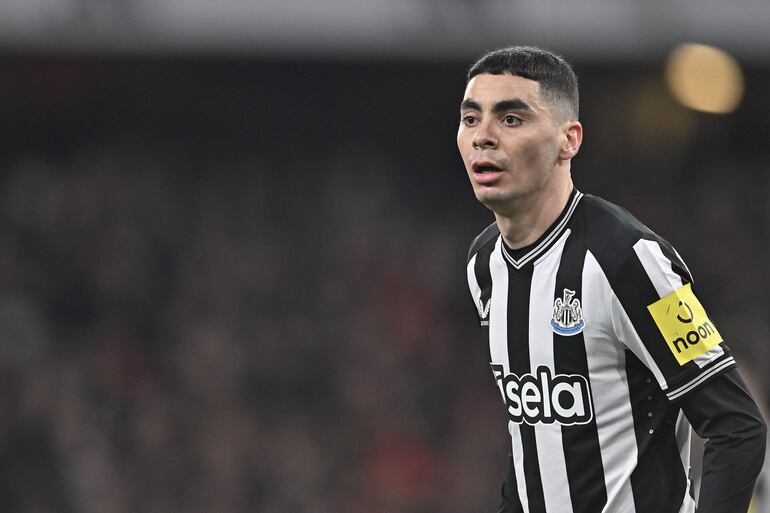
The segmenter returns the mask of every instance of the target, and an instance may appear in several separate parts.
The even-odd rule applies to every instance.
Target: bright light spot
[[[736,109],[742,99],[744,90],[744,80],[742,70],[734,58],[720,49],[700,44],[683,44],[673,50],[666,63],[666,82],[674,97],[685,106],[695,110],[711,113],[729,113]]]

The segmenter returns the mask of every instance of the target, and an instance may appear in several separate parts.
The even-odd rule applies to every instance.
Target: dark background
[[[0,388],[0,505],[7,512],[210,512],[315,513],[495,511],[507,447],[504,413],[489,373],[465,279],[465,257],[469,241],[493,219],[474,199],[454,143],[467,59],[96,56],[10,52],[0,57]],[[577,57],[585,141],[572,169],[577,188],[623,205],[676,246],[694,274],[699,295],[760,399],[768,392],[768,232],[770,72],[758,64],[746,68],[746,95],[738,111],[727,115],[700,114],[678,105],[666,88],[658,60],[597,64]]]

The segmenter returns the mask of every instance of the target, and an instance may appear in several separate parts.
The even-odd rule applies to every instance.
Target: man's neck
[[[514,209],[504,215],[495,213],[497,224],[505,243],[512,249],[517,249],[525,247],[537,241],[556,220],[565,207],[573,189],[573,185],[571,179],[552,191],[547,191],[537,196],[520,199]]]

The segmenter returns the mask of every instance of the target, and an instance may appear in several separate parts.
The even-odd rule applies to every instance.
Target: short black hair
[[[466,83],[479,74],[501,75],[507,73],[535,81],[540,84],[541,94],[550,102],[558,101],[566,104],[576,121],[579,113],[579,103],[578,80],[570,64],[562,57],[550,51],[541,48],[530,46],[514,46],[490,51],[477,60],[470,68],[467,74]]]

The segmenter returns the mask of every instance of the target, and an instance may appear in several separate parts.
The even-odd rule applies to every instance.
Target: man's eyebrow
[[[505,111],[516,110],[521,111],[534,112],[532,108],[527,103],[520,99],[505,99],[507,100],[502,100],[494,104],[492,111],[493,113],[498,114]]]
[[[461,109],[464,110],[474,110],[481,111],[482,109],[480,104],[474,100],[470,99],[465,99],[461,104]]]
[[[513,110],[533,112],[533,110],[529,104],[518,98],[508,99],[499,101],[495,103],[492,109],[493,113],[498,114],[505,111]],[[481,111],[483,110],[480,104],[475,100],[468,98],[461,103],[461,110],[472,110]]]

